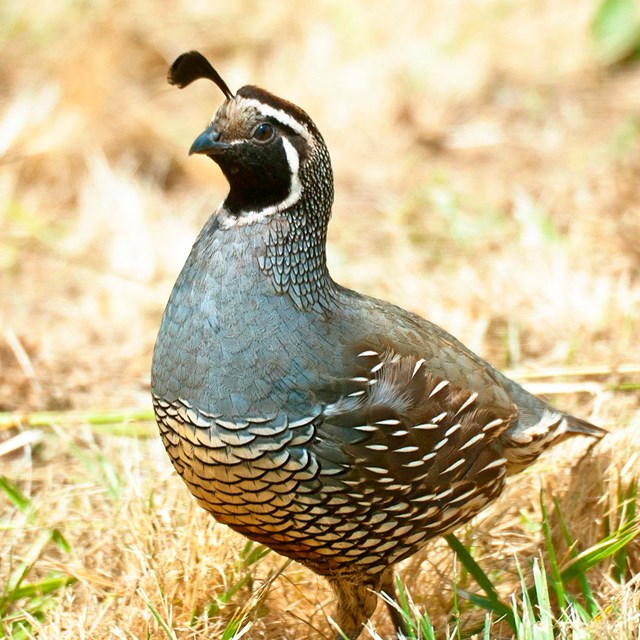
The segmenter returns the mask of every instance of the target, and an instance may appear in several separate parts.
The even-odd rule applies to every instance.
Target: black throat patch
[[[258,212],[284,201],[290,194],[292,182],[292,174],[282,141],[280,139],[268,149],[255,147],[249,143],[240,145],[236,153],[229,157],[216,159],[229,183],[230,190],[224,204],[225,208],[231,215],[240,216],[246,212]]]

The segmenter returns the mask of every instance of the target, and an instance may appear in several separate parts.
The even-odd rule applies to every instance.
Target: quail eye
[[[263,143],[267,142],[271,140],[274,134],[274,127],[269,123],[260,123],[254,130],[252,136],[255,141]]]

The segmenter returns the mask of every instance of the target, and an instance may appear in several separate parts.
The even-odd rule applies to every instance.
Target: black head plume
[[[184,88],[196,80],[202,78],[209,79],[214,82],[228,99],[232,99],[234,95],[230,90],[227,85],[218,73],[204,56],[199,51],[190,51],[180,55],[173,63],[168,72],[167,78],[169,83],[180,88]]]

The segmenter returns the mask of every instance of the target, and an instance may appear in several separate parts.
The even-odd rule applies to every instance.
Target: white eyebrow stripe
[[[267,117],[271,117],[294,131],[308,141],[310,136],[309,130],[297,120],[283,110],[276,109],[259,101],[254,99],[242,98],[244,103],[254,108]]]

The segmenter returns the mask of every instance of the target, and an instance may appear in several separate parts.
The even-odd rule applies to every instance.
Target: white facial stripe
[[[253,99],[243,99],[244,103],[254,108],[265,116],[272,118],[291,129],[308,141],[309,139],[309,132],[306,127],[305,127],[295,119],[284,111],[275,108]]]
[[[287,159],[291,170],[291,186],[289,195],[287,200],[293,199],[290,204],[292,204],[298,200],[302,191],[302,187],[299,178],[299,163],[300,159],[297,151],[291,142],[286,137],[282,137],[282,141]]]
[[[291,182],[288,196],[281,202],[259,210],[249,211],[244,212],[238,217],[228,215],[222,208],[221,211],[221,226],[226,229],[236,226],[244,226],[259,222],[264,220],[275,213],[285,210],[295,204],[300,198],[302,194],[302,186],[299,177],[299,154],[295,148],[288,139],[282,136],[282,142],[290,169],[291,173]]]

